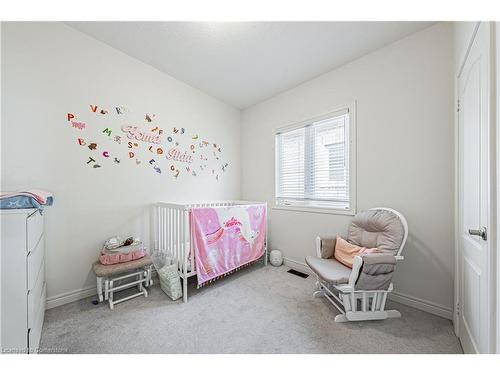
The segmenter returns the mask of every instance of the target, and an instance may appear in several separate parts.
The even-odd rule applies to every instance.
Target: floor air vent
[[[296,270],[291,269],[287,271],[287,272],[302,278],[306,278],[310,275],[307,274]]]

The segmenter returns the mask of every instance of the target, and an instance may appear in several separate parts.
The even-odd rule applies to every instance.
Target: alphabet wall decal
[[[220,145],[205,139],[197,141],[200,137],[196,132],[189,136],[186,127],[178,126],[169,126],[157,118],[156,114],[147,113],[138,117],[127,107],[123,105],[114,105],[109,107],[112,111],[93,103],[87,106],[87,116],[84,112],[70,111],[65,113],[66,122],[73,131],[78,131],[81,136],[76,138],[77,144],[91,150],[93,156],[84,155],[84,163],[95,169],[105,169],[109,166],[124,164],[128,159],[137,166],[141,165],[141,158],[149,161],[143,165],[149,166],[156,175],[162,175],[162,169],[170,169],[170,173],[164,174],[176,180],[185,175],[195,177],[205,174],[213,177],[218,182],[221,174],[227,170],[229,163],[221,162],[222,150]],[[155,158],[148,157],[144,152],[153,154]],[[108,140],[99,142],[98,136]],[[121,163],[122,158],[125,162]],[[184,170],[185,174],[180,173]]]
[[[81,122],[72,121],[71,123],[73,128],[77,128],[77,129],[81,130],[85,129],[86,125],[85,123]]]

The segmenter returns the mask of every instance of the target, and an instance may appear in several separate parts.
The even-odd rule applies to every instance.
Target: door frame
[[[496,43],[493,54],[494,58],[493,62],[496,67],[496,105],[495,109],[496,121],[496,146],[500,145],[500,22],[495,22],[493,26],[495,29],[495,37]],[[495,352],[500,354],[500,240],[498,240],[498,235],[500,232],[500,199],[497,195],[497,207],[496,211],[497,223],[497,236],[496,257],[497,261],[496,284],[496,296],[497,300],[496,309],[496,339]],[[496,165],[496,176],[497,190],[500,186],[500,152],[497,147],[496,154],[497,152]]]
[[[500,220],[498,224],[496,218],[500,211],[500,204],[497,200],[496,187],[500,185],[500,174],[496,170],[496,166],[500,164],[500,160],[496,146],[500,140],[500,124],[496,118],[497,97],[495,87],[500,82],[500,78],[495,70],[495,53],[500,42],[499,31],[494,22],[490,22],[489,80],[490,84],[488,88],[489,97],[488,104],[488,113],[490,133],[489,156],[490,166],[489,170],[490,176],[489,180],[490,202],[488,235],[489,239],[489,263],[488,282],[490,289],[491,306],[490,323],[493,333],[490,337],[489,352],[498,352],[500,348],[500,283],[500,279],[495,278],[496,271],[500,272],[500,258],[496,256],[500,251],[497,247],[497,233],[500,233]],[[459,337],[459,315],[461,308],[460,301],[461,270],[460,253],[460,213],[459,190],[460,185],[459,144],[459,116],[458,111],[459,89],[459,80],[480,26],[482,22],[477,22],[468,42],[466,51],[460,62],[460,67],[455,77],[455,129],[454,133],[455,147],[455,232],[455,261],[454,294],[453,322],[455,334]]]

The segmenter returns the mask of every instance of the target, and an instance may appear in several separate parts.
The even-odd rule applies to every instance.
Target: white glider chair
[[[317,256],[307,256],[305,261],[317,277],[317,284],[318,290],[313,293],[314,297],[326,297],[341,313],[334,318],[336,322],[371,320],[380,320],[388,318],[402,317],[398,310],[385,310],[387,295],[393,290],[392,277],[396,262],[404,259],[401,253],[407,239],[408,233],[407,221],[401,213],[389,208],[373,208],[366,211],[360,212],[354,217],[349,227],[347,239],[352,244],[368,248],[378,248],[380,253],[355,256],[352,269],[345,266],[334,258],[336,238],[316,238]]]

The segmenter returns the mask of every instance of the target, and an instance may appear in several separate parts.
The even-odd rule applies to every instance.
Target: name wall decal
[[[152,132],[141,131],[137,126],[129,126],[125,125],[121,127],[121,130],[126,133],[128,138],[137,140],[149,143],[161,144],[161,136]]]
[[[192,155],[189,155],[187,151],[182,152],[176,148],[173,148],[168,151],[166,159],[176,161],[187,163],[192,163],[193,159]]]

